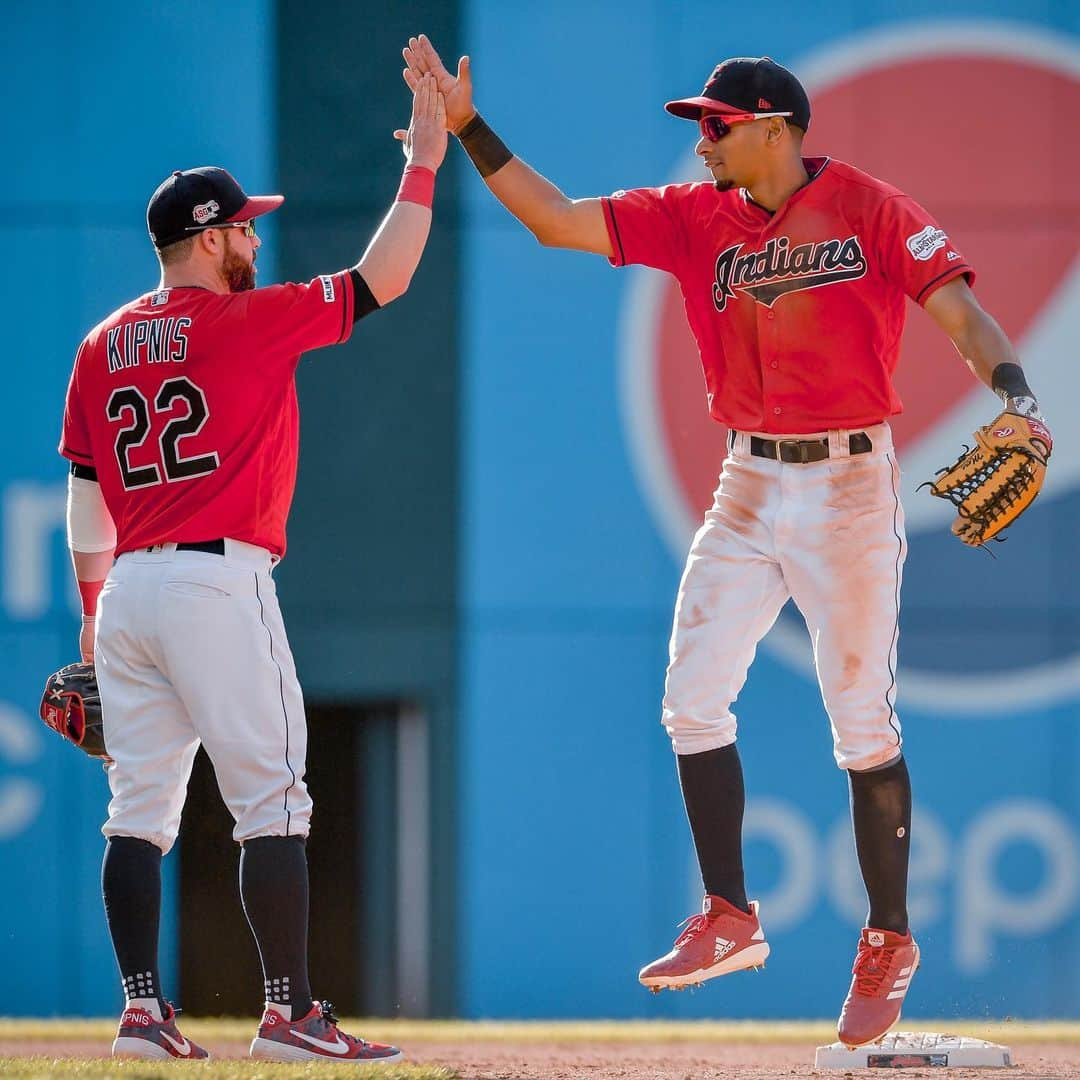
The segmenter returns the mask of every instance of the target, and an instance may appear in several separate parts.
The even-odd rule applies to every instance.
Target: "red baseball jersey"
[[[116,311],[87,335],[78,351],[67,393],[60,452],[74,463],[93,467],[117,530],[117,553],[166,542],[191,542],[228,537],[264,547],[279,556],[285,554],[285,523],[294,492],[298,453],[298,408],[294,376],[301,352],[346,341],[354,323],[354,279],[347,270],[302,284],[289,284],[224,295],[196,287],[172,287],[149,293]]]
[[[774,214],[752,202],[743,189],[719,193],[711,182],[624,191],[601,200],[617,266],[641,264],[670,272],[679,282],[689,323],[700,351],[712,418],[739,430],[788,435],[868,426],[900,411],[903,406],[892,384],[905,318],[905,295],[922,304],[935,289],[962,274],[972,283],[975,272],[929,214],[904,193],[845,163],[820,157],[804,161],[811,179]]]

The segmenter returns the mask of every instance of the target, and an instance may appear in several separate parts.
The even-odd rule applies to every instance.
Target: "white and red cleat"
[[[297,1062],[315,1060],[348,1062],[352,1064],[376,1064],[400,1061],[404,1055],[395,1047],[366,1041],[343,1032],[337,1027],[338,1019],[333,1013],[331,1003],[323,1001],[314,1003],[311,1010],[303,1017],[292,1021],[287,1020],[270,1005],[266,1006],[257,1035],[250,1046],[250,1056],[257,1059],[284,1062]]]
[[[170,1059],[191,1060],[205,1060],[211,1057],[206,1050],[184,1037],[177,1028],[175,1021],[178,1011],[170,1003],[166,1003],[167,1013],[160,1022],[148,1010],[138,1007],[129,1007],[123,1013],[112,1049],[112,1056],[120,1058],[166,1060]]]
[[[920,952],[909,931],[906,935],[866,927],[862,932],[853,969],[853,978],[839,1018],[838,1033],[841,1042],[852,1048],[879,1040],[899,1018],[903,1002],[920,961]]]
[[[749,914],[735,907],[722,898],[706,894],[702,913],[685,920],[686,928],[676,940],[671,952],[642,968],[639,974],[639,981],[654,992],[697,985],[709,979],[744,969],[762,967],[770,952],[758,916],[758,901],[751,901]]]

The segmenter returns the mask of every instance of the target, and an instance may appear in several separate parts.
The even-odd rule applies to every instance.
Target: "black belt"
[[[181,542],[176,544],[176,550],[181,551],[195,551],[213,554],[221,556],[225,556],[225,540],[221,538],[212,540],[193,542]]]
[[[794,439],[769,440],[750,435],[750,452],[752,456],[762,457],[787,463],[810,463],[825,460],[830,456],[828,439],[800,440]],[[865,432],[857,432],[850,435],[848,441],[849,453],[853,455],[870,452],[873,448],[871,439]]]

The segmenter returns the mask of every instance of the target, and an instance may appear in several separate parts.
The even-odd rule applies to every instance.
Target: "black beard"
[[[228,287],[230,293],[236,293],[252,290],[256,287],[254,259],[250,264],[227,247],[223,259],[221,273]]]
[[[714,186],[717,191],[722,192],[733,190],[736,186],[734,181],[730,180],[725,180],[723,181],[715,181]]]

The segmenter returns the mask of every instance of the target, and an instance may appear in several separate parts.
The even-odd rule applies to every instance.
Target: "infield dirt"
[[[868,1073],[863,1070],[813,1070],[814,1048],[830,1040],[828,1028],[819,1025],[667,1026],[663,1025],[485,1024],[371,1020],[346,1023],[346,1029],[401,1046],[412,1068],[377,1070],[383,1080],[423,1080],[448,1074],[467,1080],[578,1080],[776,1080],[795,1077],[854,1078]],[[38,1022],[20,1032],[17,1021],[0,1021],[0,1075],[77,1077],[81,1071],[71,1059],[105,1066],[111,1034],[106,1026],[75,1022],[63,1038],[61,1027]],[[1080,1080],[1080,1031],[1067,1025],[999,1025],[980,1027],[963,1025],[968,1033],[1012,1045],[1014,1067],[1000,1071],[953,1069],[944,1074],[958,1080],[984,1080],[997,1074],[1012,1080]],[[216,1076],[265,1080],[294,1075],[291,1068],[243,1062],[251,1034],[235,1021],[192,1020],[183,1029],[210,1049],[218,1060],[205,1066],[182,1063],[147,1066],[151,1071],[138,1071],[139,1080],[197,1072],[201,1080]],[[318,1066],[320,1075],[349,1073],[348,1066]],[[941,1069],[910,1069],[905,1075],[941,1077]],[[45,1055],[61,1055],[70,1061],[44,1062]],[[26,1070],[31,1054],[43,1068]],[[125,1068],[117,1074],[137,1075]]]

